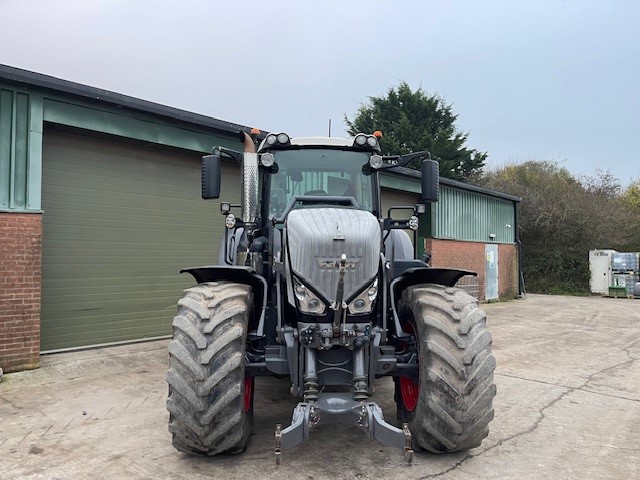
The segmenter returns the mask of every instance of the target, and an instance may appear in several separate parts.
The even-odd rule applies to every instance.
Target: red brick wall
[[[0,212],[0,367],[7,372],[39,367],[41,290],[41,264],[42,214],[4,213]]]
[[[475,242],[437,239],[426,238],[425,243],[425,250],[431,253],[432,259],[430,265],[434,267],[447,268],[456,268],[470,270],[478,273],[477,279],[478,298],[483,301],[485,297],[485,244]],[[514,298],[518,293],[517,270],[517,252],[516,245],[508,244],[498,244],[499,294],[501,298]]]

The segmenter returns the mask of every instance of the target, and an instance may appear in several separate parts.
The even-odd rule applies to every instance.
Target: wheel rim
[[[251,408],[252,392],[253,391],[254,379],[253,377],[247,377],[245,378],[244,401],[244,411],[249,412]]]
[[[405,377],[399,377],[400,391],[404,408],[409,412],[413,412],[417,406],[420,394],[420,387],[418,382],[414,382],[412,379]],[[416,337],[416,333],[413,324],[409,323],[405,323],[402,328],[408,333]]]
[[[405,408],[408,412],[413,412],[417,405],[420,391],[418,383],[413,382],[412,380],[406,377],[400,377],[400,389],[402,397],[403,404]]]

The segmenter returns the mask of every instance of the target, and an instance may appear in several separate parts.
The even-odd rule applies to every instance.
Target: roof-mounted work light
[[[366,148],[368,147],[375,150],[380,150],[380,148],[377,137],[373,135],[368,135],[360,133],[355,136],[353,146],[360,148]]]
[[[279,146],[290,145],[290,137],[285,133],[282,132],[277,134],[268,134],[265,140],[266,144],[270,147]]]

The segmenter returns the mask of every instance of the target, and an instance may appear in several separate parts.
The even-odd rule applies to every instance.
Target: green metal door
[[[43,258],[41,351],[47,351],[157,337],[170,334],[172,318],[183,289],[194,283],[190,275],[179,275],[180,268],[216,263],[218,247],[224,224],[217,201],[203,201],[200,197],[200,154],[152,146],[47,129],[44,136],[43,155]],[[239,202],[240,181],[238,167],[223,166],[222,199]]]

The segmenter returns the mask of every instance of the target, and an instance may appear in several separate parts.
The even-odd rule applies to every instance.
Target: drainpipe
[[[522,244],[520,239],[519,230],[519,211],[520,203],[518,200],[515,204],[515,219],[514,223],[515,231],[515,238],[517,250],[518,272],[518,294],[520,298],[526,298],[526,291],[524,281],[522,265]]]

